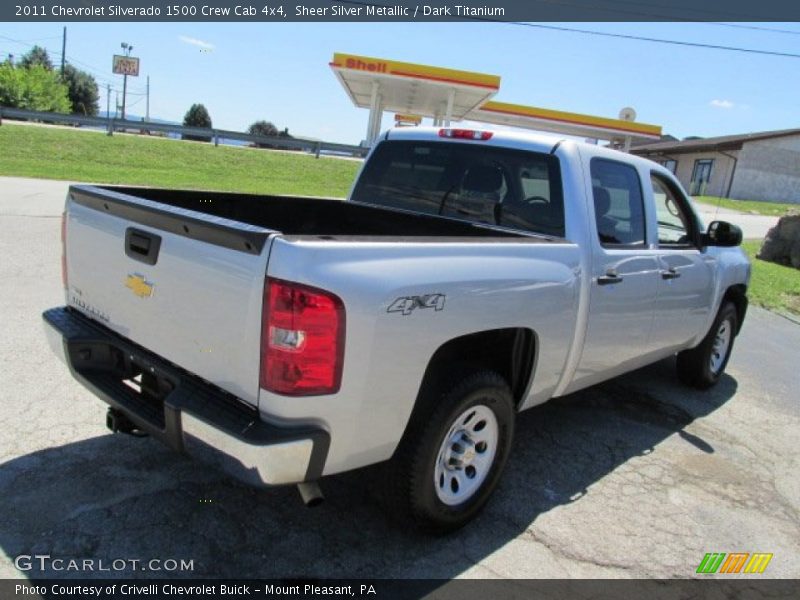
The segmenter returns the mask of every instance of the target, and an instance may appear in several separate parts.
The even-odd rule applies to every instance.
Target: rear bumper
[[[216,465],[229,474],[255,487],[262,487],[316,480],[321,476],[330,443],[328,431],[310,426],[280,427],[260,421],[258,411],[212,385],[127,340],[70,308],[60,307],[42,313],[48,342],[55,353],[69,368],[74,377],[107,404],[124,415],[139,428],[176,450]],[[123,382],[138,373],[142,374],[141,380],[151,393],[141,393]]]

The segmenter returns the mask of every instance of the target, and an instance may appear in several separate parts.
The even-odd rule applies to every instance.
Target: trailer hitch
[[[109,408],[106,417],[106,425],[108,429],[115,433],[118,432],[123,433],[137,437],[148,437],[148,433],[140,429],[126,416],[120,411],[113,408]]]

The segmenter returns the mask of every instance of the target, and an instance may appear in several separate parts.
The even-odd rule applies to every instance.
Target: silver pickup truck
[[[81,185],[70,187],[63,220],[65,305],[43,313],[50,345],[81,383],[110,406],[106,422],[113,431],[148,434],[179,450],[214,463],[255,487],[296,483],[307,504],[321,499],[317,479],[380,462],[384,496],[391,512],[430,530],[447,531],[463,525],[481,509],[496,486],[510,451],[517,412],[675,354],[679,378],[697,388],[711,387],[722,375],[746,312],[750,265],[739,248],[741,230],[718,220],[705,229],[673,174],[655,163],[601,147],[535,135],[459,129],[413,128],[386,132],[366,161],[347,200]]]

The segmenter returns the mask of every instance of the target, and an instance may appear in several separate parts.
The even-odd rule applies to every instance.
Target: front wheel
[[[474,518],[486,503],[497,485],[509,454],[513,437],[515,409],[512,395],[505,380],[495,372],[481,371],[469,375],[443,393],[419,398],[424,404],[416,410],[408,429],[387,468],[384,496],[392,514],[408,518],[424,530],[441,533],[458,529]]]
[[[677,370],[679,378],[685,383],[700,389],[706,389],[716,384],[722,375],[732,352],[735,336],[738,329],[738,313],[733,303],[727,302],[722,305],[712,326],[705,338],[697,347],[679,353],[677,359]]]

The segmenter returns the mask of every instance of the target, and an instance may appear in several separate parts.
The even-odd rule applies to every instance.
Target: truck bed
[[[410,236],[500,238],[539,237],[532,234],[449,218],[421,214],[349,201],[310,197],[283,196],[111,186],[74,186],[74,190],[99,193],[106,198],[120,198],[125,196],[152,201],[168,206],[202,213],[290,235],[317,236]]]
[[[374,240],[390,247],[392,256],[408,267],[419,254],[412,246],[456,243],[459,247],[480,245],[480,256],[494,247],[517,243],[549,245],[555,239],[461,220],[330,199],[108,186],[72,185],[69,190],[65,223],[67,288],[67,305],[144,348],[157,348],[163,358],[233,394],[253,406],[258,403],[262,305],[265,273],[282,269],[283,278],[295,281],[311,274],[324,263],[335,259],[341,265],[352,264],[356,256],[374,255]],[[327,245],[324,253],[271,260],[278,241],[284,251],[296,241]]]

